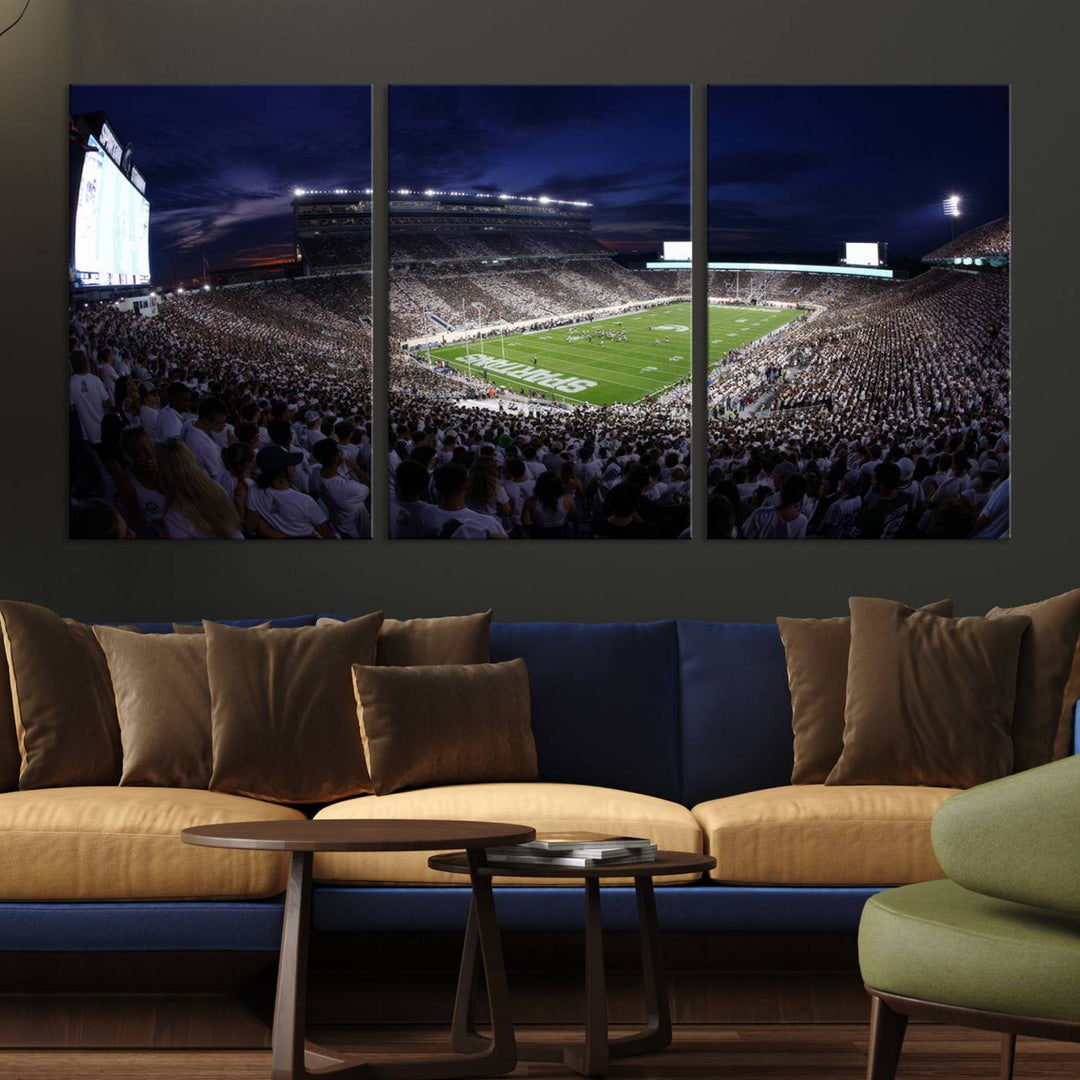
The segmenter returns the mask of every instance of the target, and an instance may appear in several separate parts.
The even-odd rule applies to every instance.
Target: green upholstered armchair
[[[1078,756],[988,783],[952,797],[937,810],[932,827],[933,848],[948,878],[887,890],[868,900],[859,929],[860,967],[872,1004],[868,1080],[893,1080],[909,1017],[1003,1032],[1002,1078],[1011,1079],[1017,1034],[1080,1042],[1080,760]]]

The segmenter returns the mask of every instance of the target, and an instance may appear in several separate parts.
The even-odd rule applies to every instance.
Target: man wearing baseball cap
[[[259,449],[256,458],[257,475],[256,486],[248,495],[248,519],[245,523],[246,530],[270,538],[314,538],[335,539],[334,534],[328,524],[328,513],[313,498],[293,488],[291,482],[296,467],[304,459],[302,454],[288,451],[275,444]]]

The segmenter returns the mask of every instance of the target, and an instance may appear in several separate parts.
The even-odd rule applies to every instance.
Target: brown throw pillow
[[[212,724],[213,767],[210,789],[284,803],[327,802],[371,791],[356,714],[351,672],[353,664],[373,665],[382,611],[333,626],[260,629],[245,629],[205,623]]]
[[[89,625],[61,617],[46,608],[27,603],[0,600],[0,614],[20,755],[19,789],[68,786],[117,784],[121,770],[121,742],[110,677],[105,657]]]
[[[1061,713],[1058,724],[1054,748],[1054,759],[1058,760],[1074,754],[1075,726],[1075,712],[1077,703],[1080,699],[1080,640],[1078,642],[1069,677],[1065,689]]]
[[[1048,763],[1054,759],[1055,742],[1065,690],[1080,634],[1080,589],[1047,600],[1011,608],[994,607],[986,616],[991,619],[1020,614],[1031,618],[1031,624],[1022,641],[1019,660],[1017,692],[1012,732],[1014,751],[1014,771],[1019,772]]]
[[[174,634],[183,635],[202,635],[205,633],[204,626],[201,622],[198,624],[172,623],[172,629]],[[256,625],[249,628],[254,629],[264,629],[271,628],[272,623],[268,621]]]
[[[112,678],[123,752],[123,770],[119,784],[206,789],[211,777],[211,701],[207,673],[205,636],[180,634],[134,634],[121,629],[98,626],[93,629],[106,657]]]
[[[364,753],[376,796],[406,788],[469,783],[537,779],[537,756],[531,726],[529,682],[525,660],[517,659],[505,663],[400,667],[353,667],[352,674]]]
[[[843,751],[826,784],[916,785],[966,788],[1008,774],[1012,767],[1011,731],[1021,640],[1031,621],[1027,616],[948,619],[881,599],[852,598],[849,603],[852,618]]]
[[[404,620],[386,619],[381,629],[378,643],[376,664],[382,666],[417,666],[488,663],[490,656],[490,627],[493,611],[489,611],[472,615]],[[317,620],[316,626],[335,625],[339,620],[324,617]]]
[[[794,763],[791,784],[822,784],[838,761],[842,752],[849,649],[851,639],[850,616],[818,619],[776,618],[784,647],[792,702],[792,724],[794,739]],[[944,617],[952,617],[953,600],[942,600],[920,609]]]
[[[21,763],[13,702],[6,658],[4,649],[0,647],[0,792],[7,792],[17,790]]]

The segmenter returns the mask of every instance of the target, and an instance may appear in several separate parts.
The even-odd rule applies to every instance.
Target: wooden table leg
[[[643,985],[647,1017],[645,1026],[639,1032],[610,1041],[609,1050],[612,1057],[620,1057],[660,1050],[670,1045],[672,1037],[670,1011],[665,972],[663,964],[653,881],[649,875],[635,878],[642,963]]]
[[[294,851],[291,856],[285,903],[273,1024],[271,1080],[302,1080],[307,1074],[305,1066],[305,1040],[307,973],[311,887],[312,852]]]
[[[470,907],[455,998],[451,1032],[451,1046],[460,1053],[476,1053],[486,1048],[490,1040],[477,1033],[475,1010],[481,981],[480,956],[480,941],[475,899],[472,899]]]
[[[580,1075],[601,1076],[607,1071],[609,1059],[657,1051],[670,1045],[672,1037],[669,1000],[663,963],[653,881],[650,875],[635,878],[644,989],[647,1017],[645,1026],[638,1032],[612,1040],[608,1038],[599,881],[586,878],[586,908],[585,931],[586,957],[586,1008],[585,1043],[583,1048],[562,1048],[531,1042],[518,1045],[519,1059],[531,1061],[562,1061]]]
[[[461,979],[464,985],[467,961],[469,968],[465,1007],[462,1013],[475,1040],[469,1047],[480,1052],[380,1063],[363,1062],[352,1056],[337,1056],[305,1041],[307,967],[311,895],[312,852],[292,852],[285,905],[272,1040],[271,1080],[310,1080],[331,1075],[341,1080],[465,1080],[470,1077],[495,1077],[514,1070],[517,1060],[501,944],[490,877],[472,873],[473,899]],[[471,1023],[470,995],[474,993],[479,974],[476,965],[477,953],[482,959],[493,1037],[485,1040],[476,1035]],[[456,1024],[462,995],[461,984],[454,1013]],[[482,856],[477,854],[473,862],[474,871]]]
[[[603,939],[599,879],[587,878],[585,882],[586,1011],[585,1040],[583,1048],[571,1047],[564,1050],[564,1061],[572,1069],[586,1076],[603,1076],[607,1071],[609,1062],[606,990],[604,966]]]

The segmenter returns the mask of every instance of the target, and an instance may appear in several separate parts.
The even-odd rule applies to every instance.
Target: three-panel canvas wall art
[[[708,244],[691,246],[691,102],[687,86],[391,85],[388,95],[389,193],[372,193],[371,88],[364,86],[75,86],[70,95],[69,511],[73,539],[371,539],[373,495],[386,494],[378,540],[689,540],[693,505],[704,504],[707,540],[996,539],[1010,535],[1009,90],[999,86],[711,86],[708,95],[708,140]],[[373,305],[372,229],[378,206],[389,289],[386,311]],[[691,251],[708,262],[706,311],[693,306]],[[372,385],[384,374],[389,412],[373,415]],[[692,430],[694,396],[707,399],[707,431]],[[694,364],[694,326],[704,326],[704,358]]]

